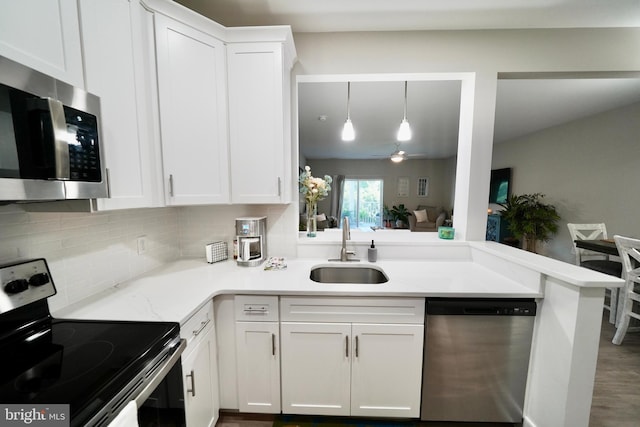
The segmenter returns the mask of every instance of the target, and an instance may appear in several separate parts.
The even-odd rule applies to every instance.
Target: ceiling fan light
[[[395,163],[397,163],[402,162],[404,158],[402,154],[398,152],[391,155],[390,160]]]
[[[411,140],[412,136],[412,132],[409,123],[405,117],[402,121],[397,134],[397,140],[400,141],[407,141]]]
[[[341,137],[343,141],[353,141],[355,138],[355,131],[352,123],[350,119],[348,118],[345,123],[343,127]]]

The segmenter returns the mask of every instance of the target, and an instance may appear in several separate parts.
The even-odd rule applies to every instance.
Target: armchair
[[[438,227],[443,226],[446,219],[446,213],[442,207],[437,207],[418,205],[417,210],[412,211],[412,215],[408,217],[410,231],[415,232],[438,232]]]

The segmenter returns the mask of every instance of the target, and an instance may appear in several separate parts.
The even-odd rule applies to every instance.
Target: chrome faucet
[[[346,215],[343,219],[342,228],[342,243],[340,255],[340,261],[344,262],[347,261],[360,261],[357,259],[349,259],[349,255],[355,255],[355,251],[348,251],[346,248],[346,241],[351,239],[350,234],[349,218]]]

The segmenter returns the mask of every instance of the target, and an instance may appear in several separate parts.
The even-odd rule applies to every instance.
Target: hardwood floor
[[[614,345],[611,341],[615,332],[614,326],[609,323],[607,318],[603,317],[594,391],[590,417],[590,427],[635,427],[640,426],[640,332],[627,333],[621,346]]]
[[[616,346],[611,341],[616,330],[604,316],[602,324],[599,351],[589,427],[640,427],[640,333],[627,333],[622,345]],[[238,414],[231,412],[222,412],[216,427],[272,427],[275,415]],[[505,427],[511,424],[439,423],[416,422],[414,426],[425,427]],[[321,423],[316,423],[316,427],[321,427]]]

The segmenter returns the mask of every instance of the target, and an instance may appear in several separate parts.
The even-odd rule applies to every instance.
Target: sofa
[[[412,211],[409,217],[409,227],[411,232],[438,232],[438,227],[443,226],[447,215],[445,210],[441,207],[437,207],[421,205],[418,205],[416,209]]]
[[[333,216],[328,216],[323,213],[316,215],[316,221],[317,231],[322,231],[326,228],[335,228],[339,225],[337,219]],[[300,214],[299,231],[306,231],[306,223],[307,219],[306,214]]]

